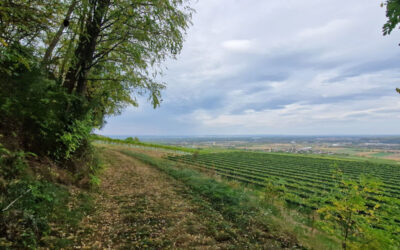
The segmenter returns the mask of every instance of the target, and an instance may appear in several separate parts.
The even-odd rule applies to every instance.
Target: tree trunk
[[[81,34],[79,40],[77,49],[75,51],[76,63],[70,67],[67,73],[64,85],[68,90],[71,94],[75,88],[77,94],[83,95],[86,90],[87,76],[90,69],[92,65],[95,51],[96,50],[97,40],[100,34],[102,22],[110,3],[110,0],[92,0],[91,3],[92,12],[89,17],[86,21],[86,26],[84,34]]]
[[[68,9],[67,13],[64,19],[57,32],[53,38],[49,46],[46,51],[43,59],[43,63],[46,64],[50,61],[53,51],[60,39],[64,29],[68,26],[68,23],[71,15],[76,5],[77,1],[76,0],[72,0],[71,4]]]

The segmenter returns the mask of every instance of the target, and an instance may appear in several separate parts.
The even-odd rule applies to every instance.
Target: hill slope
[[[236,211],[232,211],[228,214],[216,205],[218,201],[213,200],[213,197],[202,195],[193,190],[193,186],[178,180],[151,165],[142,162],[128,155],[130,153],[135,154],[134,149],[111,146],[103,146],[101,150],[103,160],[106,164],[106,168],[101,177],[102,181],[98,191],[95,195],[96,212],[85,218],[82,224],[81,234],[76,235],[76,247],[121,248],[127,247],[178,248],[223,249],[241,247],[278,249],[297,246],[296,241],[290,236],[284,234],[277,236],[261,224],[254,222],[243,225],[244,218],[235,217]],[[207,182],[211,181],[214,188],[219,188],[218,183],[208,177]],[[220,200],[227,202],[229,197],[221,195]],[[231,207],[227,203],[225,207]]]

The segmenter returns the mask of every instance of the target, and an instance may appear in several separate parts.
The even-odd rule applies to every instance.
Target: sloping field
[[[105,165],[98,192],[94,193],[95,213],[85,218],[74,240],[74,248],[95,249],[298,249],[302,249],[293,235],[281,230],[276,230],[272,228],[271,216],[267,216],[263,219],[259,214],[264,214],[263,210],[259,212],[258,216],[253,215],[261,208],[257,205],[251,204],[242,191],[235,191],[229,186],[196,171],[177,168],[176,163],[160,158],[158,151],[148,151],[145,155],[142,149],[110,145],[102,145],[97,147],[101,154],[101,158]],[[322,246],[332,249],[331,240]]]
[[[371,163],[369,162],[311,157],[296,155],[273,154],[248,152],[231,152],[229,153],[219,153],[178,156],[169,156],[169,159],[216,172],[222,176],[258,186],[265,186],[268,180],[273,181],[284,188],[286,195],[286,201],[290,204],[304,208],[313,209],[319,208],[329,193],[334,191],[335,185],[335,180],[332,173],[339,168],[345,177],[356,180],[362,175],[370,175],[378,178],[383,182],[381,194],[372,194],[371,205],[379,204],[381,207],[382,221],[381,226],[385,229],[396,234],[400,233],[400,167],[395,165]]]

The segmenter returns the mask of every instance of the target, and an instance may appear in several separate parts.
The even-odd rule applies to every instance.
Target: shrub
[[[83,215],[91,209],[90,200],[87,196],[80,199],[85,202],[85,206],[79,206],[72,208],[68,205],[71,199],[71,195],[66,187],[42,179],[38,179],[32,172],[27,163],[26,157],[32,154],[21,152],[10,152],[0,145],[0,249],[34,249],[40,246],[49,246],[48,238],[53,239],[51,244],[58,249],[57,245],[65,247],[68,242],[62,239],[61,233],[50,225],[56,224],[65,231],[77,225]]]

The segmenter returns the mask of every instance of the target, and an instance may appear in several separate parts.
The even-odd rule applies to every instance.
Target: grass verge
[[[91,140],[93,141],[97,141],[105,143],[111,143],[127,145],[132,145],[145,147],[152,148],[164,149],[167,150],[184,152],[189,153],[194,153],[199,151],[198,149],[188,148],[176,146],[167,145],[150,143],[128,140],[115,139],[103,136],[93,134],[92,136],[91,134]]]

